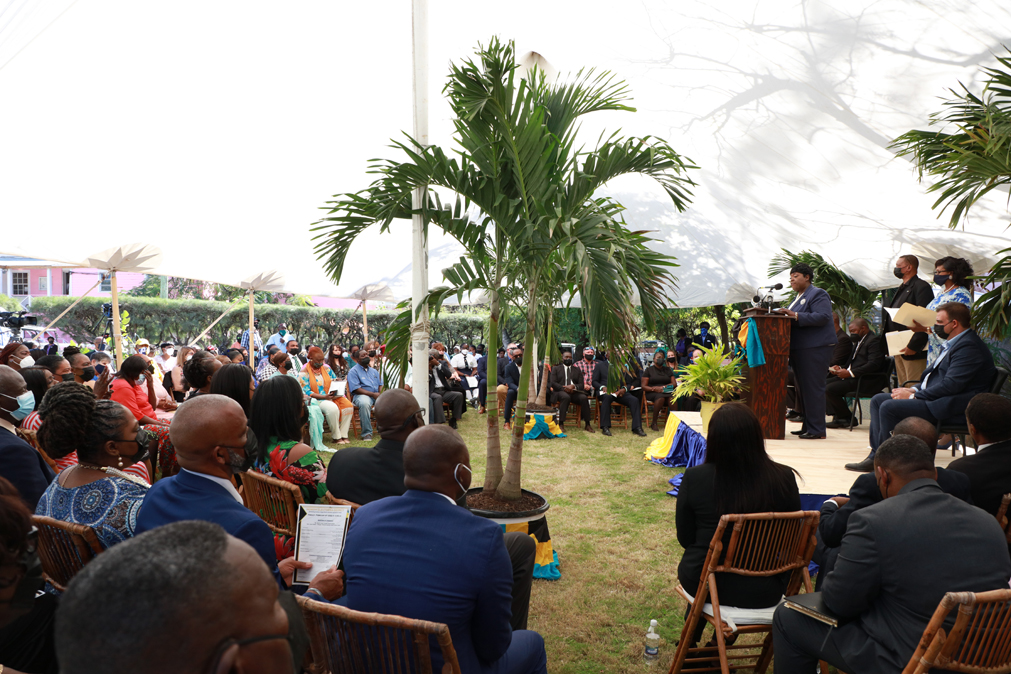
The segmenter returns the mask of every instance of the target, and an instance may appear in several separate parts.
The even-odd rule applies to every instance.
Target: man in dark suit
[[[479,414],[486,414],[487,388],[487,378],[488,354],[483,354],[478,357],[477,373],[478,383],[478,392]]]
[[[790,285],[797,295],[789,308],[776,310],[791,318],[790,364],[794,372],[796,385],[802,404],[804,418],[801,429],[791,432],[803,439],[822,439],[826,437],[825,414],[825,377],[836,341],[835,331],[832,324],[832,305],[828,293],[812,284],[814,273],[810,266],[800,263],[791,268]]]
[[[898,308],[907,303],[925,308],[934,298],[934,293],[929,283],[918,277],[918,258],[913,255],[904,255],[899,257],[893,270],[893,274],[902,281],[889,303],[882,308],[882,332],[881,339],[883,352],[888,353],[884,335],[889,332],[907,330],[908,327],[893,322],[885,308]],[[917,332],[912,336],[900,355],[895,357],[896,374],[899,385],[903,386],[906,381],[919,381],[926,366],[928,334]]]
[[[413,396],[404,389],[389,389],[380,395],[374,408],[380,441],[373,447],[347,447],[336,453],[331,460],[327,472],[327,489],[335,497],[363,505],[382,498],[401,495],[406,489],[404,485],[403,452],[404,442],[411,433],[425,425],[422,410]]]
[[[231,482],[232,476],[250,465],[253,458],[246,455],[247,436],[246,417],[238,403],[224,395],[206,394],[183,403],[176,412],[171,425],[170,435],[181,470],[177,475],[161,479],[154,484],[145,497],[137,517],[137,535],[175,521],[202,520],[218,524],[230,534],[252,546],[271,570],[282,589],[288,589],[296,568],[312,568],[310,563],[296,561],[293,557],[277,562],[273,533],[262,519],[243,505],[242,499]],[[342,593],[342,573],[333,568],[317,575],[307,591],[329,601]]]
[[[924,372],[922,382],[910,388],[896,388],[890,393],[880,393],[871,400],[870,454],[863,462],[846,464],[847,469],[859,472],[870,472],[873,468],[873,457],[877,447],[889,437],[896,423],[905,417],[916,416],[935,422],[961,418],[972,396],[990,389],[996,370],[988,347],[970,326],[971,314],[967,306],[956,301],[938,306],[934,332],[945,341],[940,357]]]
[[[431,405],[429,412],[429,422],[439,424],[447,422],[443,403],[450,404],[452,415],[449,421],[449,426],[455,429],[464,412],[465,404],[465,393],[452,387],[459,386],[458,380],[454,381],[452,377],[453,373],[448,362],[438,350],[432,348],[429,352],[429,390]]]
[[[18,372],[6,365],[0,365],[0,476],[14,484],[33,513],[40,498],[55,476],[38,451],[16,435],[16,426],[34,410],[34,396],[28,389],[23,378]]]
[[[603,435],[611,436],[610,428],[611,424],[612,403],[616,402],[628,408],[631,414],[632,424],[631,433],[645,438],[646,435],[642,428],[642,406],[641,369],[634,358],[629,358],[628,371],[622,374],[622,385],[612,394],[608,390],[609,366],[605,353],[602,351],[597,354],[597,362],[593,374],[592,387],[599,394],[600,414],[600,423]]]
[[[511,359],[503,365],[500,375],[500,390],[502,385],[506,386],[505,401],[504,426],[507,430],[512,428],[511,422],[513,410],[517,397],[521,373],[519,369],[522,365],[523,359],[523,347],[517,345],[512,349]]]
[[[542,674],[547,671],[543,638],[526,628],[535,545],[530,537],[515,531],[503,535],[500,526],[455,505],[472,483],[467,446],[455,431],[438,425],[417,430],[408,439],[404,447],[405,494],[367,504],[358,510],[349,529],[344,560],[347,577],[347,605],[349,609],[402,616],[447,624],[462,671],[504,674]],[[508,545],[525,546],[532,563],[520,573],[511,568]],[[442,671],[443,661],[439,646],[432,646],[433,671]]]
[[[969,476],[973,503],[992,515],[996,515],[1003,495],[1011,492],[1011,401],[999,395],[981,392],[970,400],[965,413],[970,433],[977,446],[977,453],[955,460],[948,465],[949,472],[953,471]]]
[[[776,674],[813,673],[820,658],[842,671],[866,674],[900,672],[907,664],[939,602],[947,592],[980,592],[1008,587],[1011,567],[1004,536],[994,517],[942,491],[937,483],[931,448],[918,438],[899,434],[881,445],[875,459],[875,475],[883,501],[851,514],[835,568],[825,579],[820,598],[827,609],[841,620],[837,629],[781,605],[775,611],[773,630]],[[972,571],[967,573],[963,560],[972,560]]]
[[[694,335],[691,341],[693,345],[700,347],[711,348],[715,347],[717,343],[717,338],[710,330],[710,325],[707,321],[700,322],[700,331],[698,334]]]
[[[512,361],[512,353],[516,346],[516,343],[509,343],[504,350],[500,349],[497,358],[497,380],[496,391],[499,415],[503,415],[506,407],[506,400],[509,388],[506,382],[506,368]]]
[[[591,423],[591,415],[586,387],[581,370],[574,365],[571,351],[566,350],[561,352],[562,358],[562,363],[553,367],[549,375],[550,403],[559,402],[559,426],[564,433],[567,412],[570,402],[578,404],[581,409],[581,417],[584,422],[584,429],[589,432],[594,432]]]
[[[862,318],[854,318],[849,325],[849,330],[856,342],[850,357],[842,365],[830,366],[825,388],[827,406],[834,416],[833,421],[826,424],[826,428],[849,428],[851,413],[844,399],[846,395],[857,391],[857,381],[861,376],[884,371],[885,358],[880,340],[870,329],[868,322]],[[859,393],[867,394],[873,391],[880,391],[887,384],[886,377],[866,378]],[[844,333],[839,339],[851,344],[850,335]]]
[[[836,496],[825,501],[821,508],[821,515],[817,536],[818,543],[814,560],[820,565],[816,589],[820,589],[826,576],[834,568],[850,516],[856,511],[882,501],[874,473],[859,475],[851,487],[848,496]],[[898,422],[892,436],[908,435],[921,439],[928,447],[936,448],[938,437],[935,424],[917,417],[910,417]],[[963,474],[937,467],[937,483],[943,491],[969,504],[973,504],[969,479]]]

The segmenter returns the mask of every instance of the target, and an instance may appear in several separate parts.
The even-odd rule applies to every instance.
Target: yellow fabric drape
[[[668,416],[665,427],[663,436],[653,441],[647,448],[644,455],[644,460],[661,459],[667,457],[670,452],[678,427],[681,421],[672,411]]]

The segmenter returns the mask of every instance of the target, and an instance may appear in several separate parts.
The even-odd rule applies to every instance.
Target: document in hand
[[[331,381],[330,387],[328,392],[332,395],[336,394],[337,397],[341,397],[345,395],[346,387],[347,384],[346,381]]]
[[[313,566],[308,569],[296,569],[293,583],[308,584],[320,573],[339,563],[342,555],[346,535],[351,516],[351,506],[314,504],[299,504],[298,519],[295,538],[295,560],[311,562]]]
[[[838,627],[839,623],[838,617],[832,614],[824,604],[822,600],[822,594],[818,592],[798,595],[795,595],[785,599],[785,603],[786,607],[797,611],[814,619],[834,627]]]
[[[915,333],[909,329],[905,331],[891,332],[885,333],[887,345],[887,355],[898,357],[902,349],[907,347],[909,340]]]
[[[912,304],[907,302],[902,305],[891,320],[896,323],[907,326],[912,326],[914,320],[922,326],[929,328],[935,323],[936,317],[936,312],[932,310]]]

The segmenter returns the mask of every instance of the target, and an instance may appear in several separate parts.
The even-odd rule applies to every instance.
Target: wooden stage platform
[[[800,473],[798,484],[801,493],[832,495],[848,492],[853,482],[859,474],[845,469],[844,464],[861,460],[868,455],[868,440],[869,418],[865,415],[863,425],[854,427],[853,431],[828,429],[826,440],[801,440],[789,432],[799,429],[801,424],[786,422],[786,440],[766,440],[767,451],[774,460],[794,468]],[[703,432],[700,413],[676,412],[677,417],[699,432]],[[936,465],[943,467],[959,456],[951,457],[951,450],[937,450]]]

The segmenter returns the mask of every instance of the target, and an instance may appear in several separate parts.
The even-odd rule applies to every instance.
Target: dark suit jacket
[[[710,330],[704,338],[700,333],[693,336],[691,342],[693,348],[697,346],[703,346],[706,348],[713,348],[717,343],[717,339],[713,332]]]
[[[793,309],[797,314],[796,320],[791,321],[791,336],[790,351],[794,350],[836,345],[836,337],[832,316],[833,311],[831,300],[825,291],[812,284],[805,292],[800,303],[793,305]]]
[[[506,384],[506,368],[511,364],[511,360],[504,356],[497,359],[497,380],[498,384]]]
[[[836,332],[837,343],[833,351],[829,366],[837,365],[845,368],[852,358],[854,346],[845,330],[841,330]]]
[[[947,472],[958,472],[968,477],[974,504],[992,515],[996,515],[1003,495],[1011,492],[1011,439],[994,444],[973,455],[957,459],[949,464]]]
[[[886,357],[881,347],[881,340],[874,333],[870,333],[855,345],[853,353],[850,360],[842,366],[850,370],[854,378],[867,374],[882,372],[885,366]]]
[[[504,366],[504,371],[498,383],[507,385],[508,389],[517,392],[520,380],[520,373],[519,368],[515,363],[510,361],[507,365]]]
[[[565,376],[564,365],[560,364],[552,367],[549,378],[549,388],[551,392],[562,392],[565,385]],[[575,387],[575,391],[585,393],[583,377],[582,372],[573,364],[570,368],[569,377],[571,382]]]
[[[344,558],[348,607],[354,610],[396,615],[448,624],[462,672],[481,672],[505,653],[511,641],[512,568],[500,526],[455,505],[440,494],[409,489],[401,496],[387,498],[365,505],[357,511],[348,532]],[[441,671],[443,662],[438,645],[432,648],[433,671]]]
[[[925,307],[935,298],[930,283],[916,276],[907,283],[900,285],[887,308],[900,308],[905,302],[918,306]],[[927,357],[926,347],[928,340],[928,333],[914,333],[907,346],[917,353],[912,356],[900,356],[906,360],[912,360],[923,359]],[[907,327],[894,323],[883,306],[882,313],[882,329],[881,342],[884,347],[884,333],[909,329]],[[884,348],[886,354],[888,349]]]
[[[866,473],[857,477],[849,492],[850,501],[838,508],[828,502],[821,509],[821,518],[819,524],[819,533],[823,542],[827,547],[834,548],[841,545],[850,517],[854,512],[882,501],[874,473]],[[969,479],[964,475],[937,467],[937,482],[943,491],[969,504],[973,504]]]
[[[676,532],[678,540],[685,550],[678,568],[678,578],[683,587],[694,596],[697,592],[698,585],[710,544],[715,533],[722,513],[717,510],[714,485],[716,472],[714,464],[703,464],[686,470],[679,489],[676,512]],[[752,578],[731,574],[718,574],[717,587],[721,604],[752,608],[762,608],[776,605],[782,596],[789,578],[789,573],[769,578]],[[778,465],[778,469],[787,473],[792,487],[789,493],[777,501],[764,504],[755,512],[792,512],[801,510],[800,496],[792,471],[786,466]],[[724,542],[726,546],[732,532],[728,530]]]
[[[287,589],[278,572],[273,533],[265,522],[241,503],[237,502],[225,488],[205,478],[182,470],[178,475],[160,479],[151,487],[144,499],[137,517],[136,535],[170,523],[186,520],[202,520],[218,524],[228,533],[252,546],[272,571],[283,589]]]
[[[483,355],[478,358],[477,372],[477,376],[479,381],[483,380],[487,380],[487,367],[488,355]]]
[[[993,381],[996,371],[992,356],[987,346],[974,330],[970,329],[961,334],[945,355],[937,360],[925,370],[921,382],[927,380],[927,386],[914,394],[917,399],[925,400],[929,411],[936,418],[943,421],[961,418],[971,398],[979,393],[988,391]]]
[[[34,512],[40,498],[55,477],[53,472],[37,450],[20,438],[5,429],[0,428],[0,476],[10,481],[18,490],[32,512]]]
[[[439,377],[442,383],[442,387],[447,391],[457,390],[458,386],[450,379],[453,373],[448,363],[443,359],[435,368],[438,372]],[[432,369],[429,372],[429,390],[430,394],[435,392],[436,384]]]
[[[943,492],[934,480],[922,479],[909,482],[898,495],[855,512],[850,518],[834,570],[826,577],[822,589],[822,600],[835,615],[852,620],[835,629],[833,639],[848,664],[848,670],[868,674],[901,671],[908,662],[930,618],[946,592],[979,592],[1008,587],[1011,565],[1004,536],[994,517]],[[972,573],[967,573],[963,561],[972,560]],[[945,625],[949,629],[955,618],[953,613]]]
[[[404,484],[403,451],[404,443],[381,439],[373,448],[355,447],[347,447],[334,454],[328,467],[326,484],[328,489],[333,496],[363,505],[385,497],[401,495],[406,491]]]

